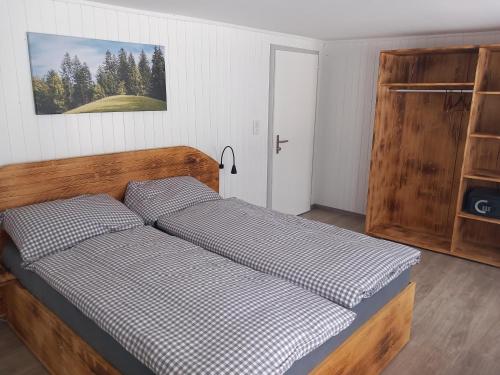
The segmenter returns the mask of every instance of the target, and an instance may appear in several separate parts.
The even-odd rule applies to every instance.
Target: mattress
[[[284,279],[344,307],[351,308],[375,293],[420,260],[420,250],[392,242],[378,239],[331,225],[281,213],[251,204],[236,198],[229,198],[199,203],[176,212],[160,216],[156,223],[157,227],[169,233],[255,270]]]
[[[65,298],[50,286],[40,277],[33,272],[22,268],[20,256],[13,242],[8,242],[3,253],[3,262],[6,268],[15,275],[21,284],[71,328],[110,363],[123,374],[152,374],[151,370],[144,365],[131,354],[124,349],[116,340],[100,328]],[[287,371],[287,375],[296,375],[308,373],[326,357],[347,339],[350,335],[404,288],[409,283],[410,271],[406,270],[396,278],[370,298],[363,301],[352,310],[357,313],[357,317],[349,327],[294,363]]]

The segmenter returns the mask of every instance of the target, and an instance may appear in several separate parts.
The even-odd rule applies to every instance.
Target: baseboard
[[[327,206],[319,204],[312,204],[311,206],[311,210],[314,209],[319,209],[333,212],[341,214],[347,214],[349,215],[363,217],[363,219],[366,215],[358,213],[340,209]]]

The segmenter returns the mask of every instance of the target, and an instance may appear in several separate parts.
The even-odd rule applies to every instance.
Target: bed
[[[161,149],[67,159],[56,161],[15,165],[0,168],[0,210],[50,200],[75,196],[81,194],[107,193],[122,200],[127,183],[132,180],[141,180],[190,175],[218,191],[218,167],[214,160],[197,150],[185,146]],[[400,281],[398,285],[392,283],[388,285],[394,288],[390,292],[384,288],[371,297],[382,296],[366,315],[349,335],[339,342],[325,346],[328,342],[316,349],[322,351],[323,355],[297,369],[295,373],[336,374],[357,372],[367,374],[380,372],[409,340],[414,294],[414,284],[408,284],[408,275],[403,273],[392,282]],[[79,324],[73,325],[61,317],[62,313],[44,299],[43,294],[30,287],[24,276],[17,272],[18,280],[9,284],[6,291],[7,317],[10,326],[41,361],[54,374],[64,374],[64,369],[71,368],[74,374],[99,373],[119,374],[118,363],[106,357],[92,346],[89,338],[81,338],[86,334],[75,332]],[[30,283],[41,288],[39,280]],[[8,265],[15,272],[15,263]]]
[[[292,215],[285,214],[249,203],[234,197],[223,199],[214,191],[189,175],[170,178],[146,181],[131,181],[127,188],[124,203],[148,224],[258,271],[284,279],[344,307],[352,308],[378,291],[403,272],[420,261],[421,252],[411,247],[376,238],[334,226]]]

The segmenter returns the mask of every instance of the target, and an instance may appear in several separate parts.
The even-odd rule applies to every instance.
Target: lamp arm
[[[228,145],[227,147],[226,145],[222,152],[221,156],[220,165],[223,165],[223,160],[224,154],[226,149],[229,148],[231,150],[233,159],[233,165],[235,165],[235,155],[234,151],[232,147]]]

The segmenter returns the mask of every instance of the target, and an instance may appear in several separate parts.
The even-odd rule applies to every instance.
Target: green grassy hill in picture
[[[106,97],[70,110],[64,113],[71,114],[101,112],[112,112],[135,111],[161,111],[167,109],[167,103],[164,101],[144,96],[122,95],[116,95],[114,96]]]

